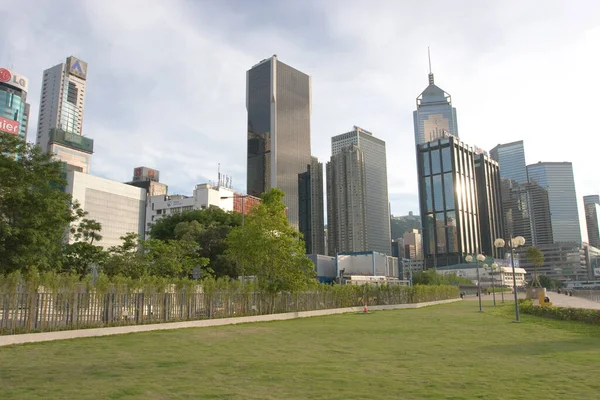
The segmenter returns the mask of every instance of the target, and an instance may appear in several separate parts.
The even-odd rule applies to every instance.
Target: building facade
[[[126,183],[126,184],[145,189],[147,196],[154,196],[167,195],[168,191],[168,185],[159,182],[160,171],[145,167],[136,167],[134,170],[132,181]]]
[[[473,254],[481,250],[481,243],[478,219],[479,215],[474,162],[475,154],[472,149],[453,136],[443,139],[431,141],[417,146],[420,210],[423,229],[423,248],[426,268],[457,264],[462,261],[464,254]]]
[[[578,206],[573,172],[572,163],[568,162],[541,162],[527,166],[528,174],[530,182],[538,185],[547,191],[548,197],[553,238],[554,242],[567,243],[575,243],[580,246],[582,242],[581,235],[578,212]]]
[[[27,102],[28,79],[6,68],[0,68],[0,132],[3,132],[19,136],[26,140],[29,117],[30,106]]]
[[[366,218],[368,222],[366,229],[367,250],[391,255],[391,238],[387,172],[386,149],[385,142],[362,128],[354,126],[352,131],[332,137],[332,155],[335,156],[341,153],[343,149],[349,146],[357,146],[363,153],[366,190]]]
[[[299,227],[299,231],[303,234],[306,247],[307,254],[318,254],[325,255],[324,209],[323,176],[323,164],[319,162],[316,157],[312,157],[311,162],[307,167],[307,171],[298,175]]]
[[[367,251],[368,242],[367,219],[366,173],[365,161],[363,152],[357,145],[351,145],[342,149],[338,154],[332,155],[326,166],[327,182],[327,222],[328,250],[331,256],[341,252],[354,252]]]
[[[44,151],[55,155],[56,159],[63,161],[67,164],[67,169],[85,173],[89,173],[93,148],[93,140],[83,136],[83,119],[85,100],[87,73],[87,63],[72,56],[67,58],[65,63],[59,64],[44,71],[37,130],[36,144]]]
[[[247,193],[257,197],[272,188],[279,188],[285,192],[284,202],[288,210],[288,219],[291,225],[298,228],[299,222],[298,189],[298,175],[306,171],[306,167],[311,161],[310,133],[311,97],[311,80],[309,76],[279,61],[276,54],[252,67],[247,73],[246,96],[246,106],[248,114],[247,157]]]
[[[452,105],[451,96],[434,84],[434,75],[430,71],[429,76],[429,86],[416,98],[416,109],[413,113],[415,140],[417,145],[421,144],[450,135],[458,137],[457,116],[456,110]]]
[[[600,249],[600,195],[589,195],[584,197],[584,206],[589,245],[594,247]]]
[[[143,189],[76,171],[69,171],[67,175],[67,185],[64,191],[70,194],[74,200],[78,201],[82,209],[88,213],[88,218],[98,221],[102,226],[101,234],[103,238],[98,244],[107,249],[112,246],[122,245],[121,237],[130,232],[135,232],[143,236],[144,230],[146,194]]]
[[[504,238],[504,226],[501,196],[501,190],[500,171],[499,164],[485,154],[476,154],[474,162],[479,210],[479,220],[481,243],[481,253],[494,258],[502,258],[502,250],[495,247],[493,242],[498,238]]]
[[[499,163],[500,174],[501,178],[515,181],[517,185],[519,185],[528,183],[527,169],[525,155],[523,140],[504,144],[499,144],[490,151],[491,158]]]
[[[402,240],[402,244],[404,251],[399,253],[399,258],[405,258],[409,259],[413,261],[419,260],[423,260],[422,241],[422,235],[418,229],[412,229],[404,234]]]

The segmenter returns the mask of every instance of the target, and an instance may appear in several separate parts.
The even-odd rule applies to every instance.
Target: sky
[[[386,141],[390,203],[393,215],[419,214],[412,114],[416,98],[428,84],[428,45],[436,84],[451,95],[457,111],[460,139],[487,150],[499,144],[524,139],[527,161],[573,161],[582,235],[586,238],[582,196],[600,193],[598,158],[600,124],[590,123],[600,106],[600,2],[594,1],[511,0],[494,2],[471,1],[235,0],[118,0],[25,0],[26,6],[14,8],[14,2],[0,1],[0,15],[10,16],[2,21],[0,64],[29,78],[30,125],[27,138],[34,142],[43,69],[62,63],[70,54],[89,63],[83,133],[94,140],[92,174],[119,181],[131,180],[134,167],[145,166],[160,170],[160,181],[169,185],[169,192],[191,195],[195,184],[216,181],[219,162],[222,173],[232,176],[234,188],[245,191],[247,119],[245,105],[245,72],[259,61],[272,55],[312,77],[311,153],[325,163],[331,155],[331,137],[360,126]]]

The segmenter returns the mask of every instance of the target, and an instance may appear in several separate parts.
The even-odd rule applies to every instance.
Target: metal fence
[[[373,287],[367,288],[347,287],[324,289],[300,293],[281,293],[273,296],[257,292],[247,292],[240,290],[216,290],[205,293],[201,287],[164,290],[137,289],[133,290],[112,288],[103,292],[81,286],[76,288],[47,290],[42,287],[31,290],[20,287],[10,292],[0,292],[0,334],[10,334],[155,323],[232,317],[360,306],[366,301],[368,305],[403,304],[457,298],[459,289],[450,287]]]
[[[600,290],[573,290],[572,292],[573,296],[574,296],[578,297],[597,302],[600,302]]]

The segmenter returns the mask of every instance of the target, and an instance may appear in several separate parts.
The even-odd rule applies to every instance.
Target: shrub
[[[521,311],[524,313],[553,319],[569,321],[578,321],[595,325],[600,325],[600,310],[594,310],[575,308],[570,308],[550,306],[534,306],[532,300],[520,300],[519,302]]]

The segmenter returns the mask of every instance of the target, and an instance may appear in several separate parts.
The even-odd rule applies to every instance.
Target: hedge
[[[585,323],[595,325],[600,325],[600,310],[595,310],[576,308],[572,308],[549,306],[534,306],[532,300],[519,300],[520,310],[524,313],[559,320],[584,322]]]

